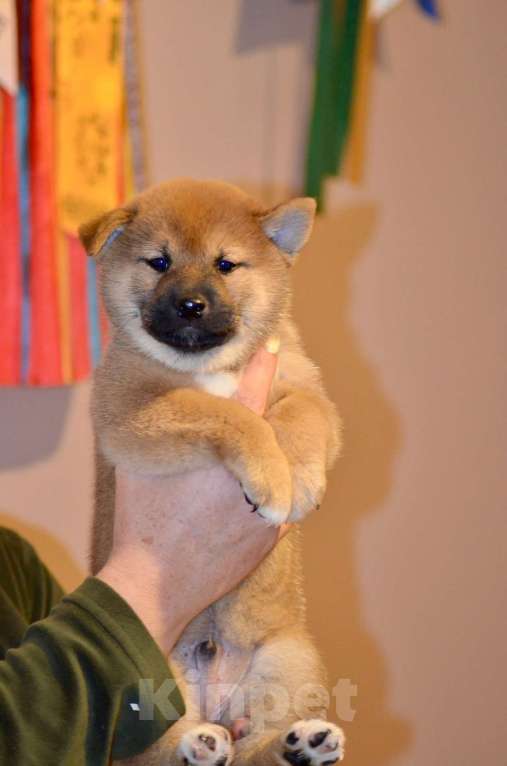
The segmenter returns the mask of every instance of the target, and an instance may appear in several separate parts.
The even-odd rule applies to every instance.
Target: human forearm
[[[92,761],[97,766],[109,763],[110,754],[119,759],[140,752],[157,739],[171,723],[158,715],[151,721],[139,720],[139,678],[153,678],[155,688],[171,676],[165,659],[143,625],[125,602],[103,582],[90,577],[76,591],[64,598],[48,617],[28,629],[19,648],[10,650],[0,665],[0,762],[16,766],[31,763],[58,763],[62,766],[78,766]],[[177,718],[183,711],[183,704],[175,686],[171,701]]]
[[[251,511],[236,480],[222,466],[166,479],[117,473],[117,506],[113,547],[109,560],[97,576],[118,592],[133,608],[164,652],[169,653],[186,624],[209,604],[227,592],[245,577],[272,547],[278,538],[280,532],[269,527]]]

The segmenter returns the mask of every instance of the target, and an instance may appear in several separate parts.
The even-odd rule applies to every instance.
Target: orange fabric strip
[[[373,69],[374,57],[374,45],[375,25],[368,16],[367,8],[364,9],[361,23],[355,87],[349,136],[341,175],[356,184],[361,183],[364,175],[366,144],[370,98],[371,77]]]
[[[58,313],[57,249],[54,183],[53,119],[51,93],[51,47],[47,0],[32,0],[31,11],[32,50],[31,125],[30,147],[31,151],[31,251],[30,274],[31,309],[31,350],[28,379],[30,384],[43,385],[57,385],[63,382],[60,346],[60,323]]]

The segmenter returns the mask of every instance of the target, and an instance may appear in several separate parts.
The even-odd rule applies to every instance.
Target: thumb
[[[263,347],[257,350],[248,363],[242,374],[238,391],[235,398],[247,407],[260,415],[264,413],[274,375],[276,371],[278,359],[277,355],[278,345],[269,340],[268,345],[273,351]]]

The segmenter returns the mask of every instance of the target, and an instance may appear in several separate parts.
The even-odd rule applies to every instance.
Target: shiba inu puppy
[[[296,199],[268,210],[233,186],[219,182],[177,180],[151,188],[126,205],[82,226],[79,234],[88,253],[100,262],[101,286],[112,329],[111,345],[96,372],[92,409],[96,437],[97,479],[92,565],[95,572],[106,562],[112,542],[116,466],[163,476],[222,462],[241,484],[248,502],[270,524],[299,521],[320,503],[325,489],[326,474],[339,450],[338,417],[324,390],[316,366],[306,357],[290,315],[290,265],[310,236],[316,204],[310,199]],[[302,690],[326,683],[323,665],[306,631],[297,525],[243,584],[199,615],[185,630],[169,660],[185,699],[187,712],[152,749],[128,762],[132,764],[271,766],[287,763],[311,766],[337,763],[343,756],[344,735],[338,727],[324,720],[327,702],[320,696],[304,714],[300,713]],[[264,418],[231,398],[243,367],[259,347],[275,337],[279,346],[278,367]],[[233,743],[229,731],[240,718],[247,735]]]

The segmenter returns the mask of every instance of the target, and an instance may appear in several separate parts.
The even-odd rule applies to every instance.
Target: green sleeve
[[[31,545],[13,531],[0,526],[0,660],[4,657],[8,649],[19,645],[27,628],[30,624],[47,616],[54,605],[59,602],[63,595],[63,590],[40,559]]]
[[[122,759],[141,752],[158,739],[184,711],[183,702],[163,655],[138,617],[118,594],[97,578],[88,578],[78,589],[58,602],[47,617],[29,625],[20,640],[13,642],[0,663],[0,762],[14,766],[25,766],[30,763],[66,766],[105,766],[111,759]],[[10,623],[10,632],[14,636],[26,617],[44,617],[42,605],[49,605],[61,593],[55,583],[44,582],[36,555],[21,538],[13,539],[0,531],[0,644],[9,630],[4,620]],[[35,567],[35,573],[16,569],[15,558],[21,550],[12,551],[19,544],[23,554],[17,563]],[[155,700],[140,696],[140,681],[155,692]],[[5,548],[10,550],[10,568],[6,565]]]

